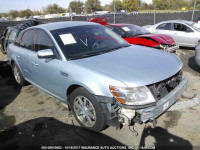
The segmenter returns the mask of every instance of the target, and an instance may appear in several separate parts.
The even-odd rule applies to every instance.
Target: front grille
[[[171,77],[167,79],[157,83],[153,84],[147,86],[156,100],[159,100],[169,93],[175,88],[176,88],[179,83],[181,82],[182,78],[182,71],[180,71]]]

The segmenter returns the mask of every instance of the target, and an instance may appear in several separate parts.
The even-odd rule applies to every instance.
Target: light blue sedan
[[[9,62],[12,67],[15,78],[18,84],[23,85],[28,81],[46,92],[67,103],[80,125],[88,129],[96,131],[100,131],[107,126],[112,126],[119,127],[123,124],[132,125],[136,122],[142,123],[149,121],[153,121],[175,103],[187,86],[187,78],[182,78],[182,71],[181,73],[182,64],[181,60],[173,54],[155,49],[139,46],[130,45],[120,37],[109,29],[95,23],[83,22],[59,22],[40,25],[26,29],[19,36],[14,44],[9,45],[8,52]]]

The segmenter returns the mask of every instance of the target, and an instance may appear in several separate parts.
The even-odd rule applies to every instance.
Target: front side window
[[[165,23],[160,25],[155,29],[164,30],[171,30],[171,23]]]
[[[88,57],[112,51],[120,48],[124,46],[128,46],[130,45],[119,36],[115,33],[107,28],[103,26],[97,25],[86,25],[84,26],[78,26],[59,29],[58,29],[51,31],[51,32],[61,49],[63,53],[67,59],[79,59],[84,57]]]
[[[36,32],[35,41],[35,50],[36,52],[41,50],[50,49],[54,51],[54,45],[52,41],[46,32],[41,30],[37,30]]]
[[[27,30],[29,31],[25,31],[22,37],[20,44],[21,47],[31,50],[33,50],[33,42],[34,30]]]
[[[188,31],[192,32],[192,30],[185,25],[183,24],[178,23],[174,23],[174,30],[179,31],[184,31],[184,32]]]

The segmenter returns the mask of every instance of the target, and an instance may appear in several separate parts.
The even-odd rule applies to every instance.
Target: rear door
[[[165,34],[169,35],[173,37],[172,30],[173,30],[172,27],[172,23],[165,23],[158,25],[156,28],[155,33],[160,34]]]
[[[16,58],[20,68],[24,77],[25,78],[31,81],[32,79],[31,80],[30,61],[30,56],[34,49],[33,48],[33,42],[35,31],[34,29],[31,29],[26,31],[19,37],[21,37],[21,41],[20,39],[19,44],[17,48],[16,49]]]

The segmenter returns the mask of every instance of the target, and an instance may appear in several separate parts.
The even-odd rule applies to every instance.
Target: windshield
[[[146,34],[150,33],[149,32],[141,27],[140,27],[136,25],[124,25],[121,27],[126,33],[127,31],[128,35],[132,37],[133,36],[141,35]]]
[[[197,23],[193,23],[191,24],[186,24],[188,25],[194,29],[195,30],[199,32],[200,32],[200,25]]]
[[[99,25],[87,25],[83,26],[78,26],[60,29],[55,30],[51,31],[51,32],[56,40],[66,58],[69,59],[76,59],[97,55],[114,50],[115,50],[122,47],[129,46],[129,44],[116,34],[110,30],[103,26]]]

